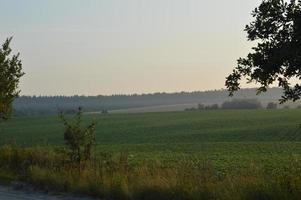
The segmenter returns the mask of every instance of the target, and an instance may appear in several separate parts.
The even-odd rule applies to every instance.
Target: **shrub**
[[[106,109],[104,109],[100,112],[103,114],[108,114],[110,112]]]
[[[193,107],[191,108],[186,108],[185,111],[196,111],[197,109]]]
[[[267,105],[266,109],[277,109],[277,105],[278,107],[277,103],[271,102],[270,101]]]
[[[199,105],[198,103],[198,110],[202,110],[205,109],[205,105],[200,103]]]
[[[65,117],[65,115],[61,112],[59,116],[60,116],[60,118],[63,122],[65,127],[65,131],[64,136],[65,144],[69,147],[69,151],[68,153],[70,157],[71,161],[78,164],[80,167],[82,163],[85,164],[85,162],[91,158],[91,152],[92,148],[95,143],[95,130],[96,124],[97,123],[93,122],[85,128],[81,128],[82,118],[82,109],[80,108],[79,107],[78,111],[75,116],[73,121],[69,122]]]
[[[262,106],[260,102],[256,99],[235,99],[231,101],[227,101],[222,104],[222,108],[225,109],[258,109],[262,108]]]
[[[209,105],[205,107],[205,109],[210,110],[214,110],[219,109],[219,105],[217,104],[211,104],[213,105]]]

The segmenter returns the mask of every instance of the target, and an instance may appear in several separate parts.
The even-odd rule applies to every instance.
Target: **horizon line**
[[[141,96],[146,95],[165,94],[172,94],[191,93],[197,93],[208,92],[225,91],[229,91],[226,89],[222,88],[220,89],[202,90],[188,91],[184,91],[166,92],[158,92],[140,93],[131,93],[125,94],[127,93],[112,94],[102,95],[104,94],[94,95],[77,94],[69,95],[32,95],[24,94],[18,96],[20,97],[97,97],[101,96],[105,97],[120,96]],[[245,87],[247,88],[242,88],[234,93],[234,94],[240,91],[241,90],[252,90],[252,89],[256,90],[259,88],[257,87]],[[267,89],[281,89],[281,87],[271,87]]]

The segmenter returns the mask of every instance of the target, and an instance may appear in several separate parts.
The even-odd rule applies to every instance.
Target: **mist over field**
[[[13,106],[15,115],[38,115],[56,114],[59,110],[68,111],[74,110],[78,107],[82,107],[85,112],[101,112],[102,110],[106,110],[110,112],[149,112],[172,111],[183,111],[188,108],[195,107],[199,104],[210,105],[216,104],[220,105],[226,101],[230,101],[234,99],[257,99],[265,106],[270,102],[274,102],[278,104],[283,91],[279,88],[273,88],[268,90],[268,92],[257,95],[256,89],[243,89],[236,93],[234,97],[229,97],[228,91],[224,90],[220,90],[200,92],[161,93],[147,94],[120,95],[104,96],[101,95],[97,96],[36,96],[32,97],[28,96],[22,96],[15,100]],[[295,103],[294,108],[300,103]],[[279,105],[279,107],[283,107],[283,105]]]

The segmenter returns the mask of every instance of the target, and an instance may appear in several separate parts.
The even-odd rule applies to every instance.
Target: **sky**
[[[252,20],[250,13],[261,1],[255,0],[121,0],[0,0],[0,44],[8,37],[13,36],[12,46],[14,53],[20,52],[24,71],[26,75],[21,79],[20,87],[22,95],[99,95],[189,91],[199,91],[225,88],[224,84],[225,78],[236,65],[236,60],[247,55],[251,47],[251,43],[247,41],[244,27]]]

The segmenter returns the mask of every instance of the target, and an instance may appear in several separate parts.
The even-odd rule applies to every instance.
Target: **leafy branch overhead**
[[[7,39],[6,40],[0,49],[0,120],[4,120],[8,119],[11,113],[12,109],[12,103],[14,99],[14,98],[18,96],[20,91],[16,88],[18,88],[19,80],[24,74],[22,71],[22,64],[20,59],[19,58],[19,53],[15,55],[10,56],[12,50],[10,47],[10,43],[12,39],[12,37]]]
[[[248,40],[257,42],[257,46],[252,48],[253,52],[248,54],[246,58],[239,58],[237,67],[233,71],[226,79],[226,84],[231,96],[236,91],[240,89],[240,82],[242,77],[246,77],[249,83],[250,82],[260,83],[260,87],[258,93],[266,91],[271,84],[276,83],[284,89],[284,95],[282,96],[281,103],[290,100],[297,101],[301,96],[301,85],[297,83],[293,85],[289,82],[296,79],[301,81],[301,0],[292,0],[288,2],[283,0],[264,0],[259,7],[252,12],[252,16],[254,17],[254,21],[247,25],[245,29],[248,35]]]

